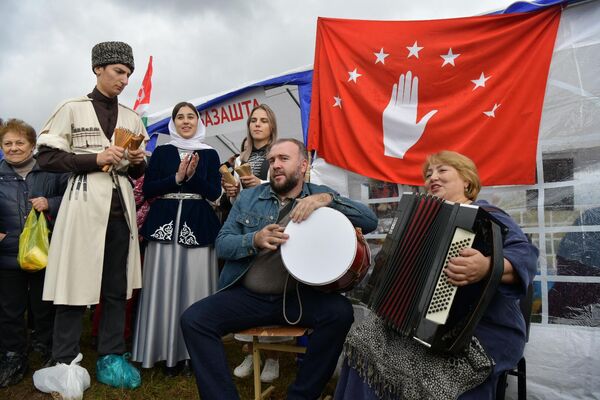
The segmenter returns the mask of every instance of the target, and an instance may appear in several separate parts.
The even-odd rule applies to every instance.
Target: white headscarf
[[[174,145],[178,148],[187,150],[191,150],[214,149],[209,145],[203,143],[206,135],[206,129],[200,118],[198,118],[198,123],[196,131],[193,137],[186,139],[182,137],[177,133],[173,119],[170,119],[168,126],[170,136],[171,140],[168,144]]]

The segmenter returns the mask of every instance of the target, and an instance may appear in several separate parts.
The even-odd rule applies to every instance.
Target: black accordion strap
[[[503,245],[503,238],[500,226],[492,220],[490,220],[492,235],[492,243],[491,268],[490,275],[483,291],[481,297],[469,319],[449,349],[451,353],[463,348],[468,344],[471,339],[472,333],[479,321],[483,315],[492,299],[495,295],[503,274],[504,268]]]

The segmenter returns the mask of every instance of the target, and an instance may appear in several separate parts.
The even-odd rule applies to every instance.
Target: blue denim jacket
[[[226,261],[225,265],[219,279],[219,288],[224,289],[238,281],[247,271],[251,261],[259,251],[253,244],[254,235],[265,226],[276,222],[279,214],[279,207],[277,195],[272,191],[269,182],[253,188],[241,191],[216,239],[215,246],[218,256]],[[335,200],[328,206],[341,212],[356,226],[362,228],[363,233],[369,233],[377,227],[377,217],[369,207],[361,203],[342,197],[328,186],[305,183],[300,194],[300,198],[319,193],[331,193]]]

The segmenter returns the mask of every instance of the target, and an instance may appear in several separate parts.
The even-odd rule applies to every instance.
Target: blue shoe
[[[97,380],[100,382],[110,386],[120,388],[135,389],[141,385],[141,376],[139,370],[132,365],[128,360],[130,357],[130,353],[126,353],[121,356],[112,354],[103,356],[98,359],[96,365],[96,370]]]

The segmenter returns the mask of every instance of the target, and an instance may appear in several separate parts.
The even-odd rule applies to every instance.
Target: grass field
[[[138,389],[132,390],[117,389],[98,383],[95,378],[95,370],[96,354],[91,345],[89,318],[84,318],[85,323],[81,345],[84,358],[81,364],[89,371],[91,378],[91,386],[84,394],[84,400],[93,400],[97,399],[108,400],[193,400],[199,399],[194,378],[181,376],[173,377],[168,377],[163,374],[162,368],[158,365],[151,369],[142,369],[142,385]],[[0,389],[0,400],[48,400],[53,399],[51,395],[37,391],[33,385],[32,374],[40,365],[40,359],[38,353],[31,353],[30,358],[30,370],[25,379],[19,384],[8,388]],[[280,353],[280,378],[274,382],[276,388],[271,399],[285,399],[286,389],[295,377],[296,371],[295,355],[288,353]],[[243,359],[240,342],[226,340],[225,345],[231,370]],[[234,378],[241,399],[254,399],[252,377],[244,379]],[[323,395],[332,395],[335,388],[335,382],[331,380]],[[263,384],[263,390],[267,387]]]

